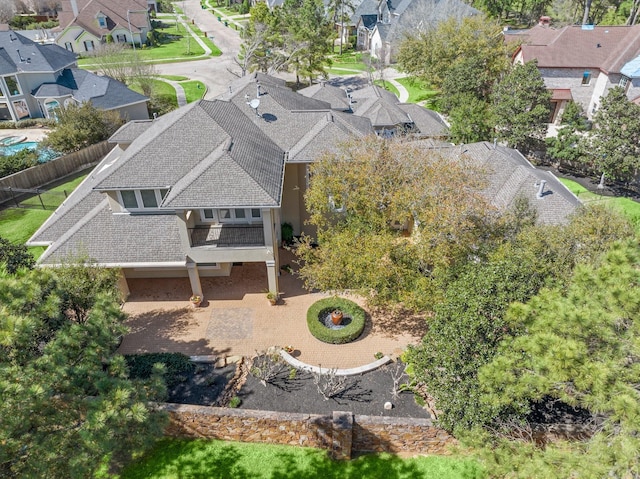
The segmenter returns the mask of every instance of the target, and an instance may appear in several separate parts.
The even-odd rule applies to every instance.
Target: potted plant
[[[278,293],[273,291],[268,291],[266,295],[267,298],[272,306],[277,304],[278,299]]]
[[[202,302],[202,297],[194,294],[190,297],[190,301],[193,307],[196,308],[200,306]]]

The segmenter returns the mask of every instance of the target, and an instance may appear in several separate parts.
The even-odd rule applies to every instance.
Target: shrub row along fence
[[[329,449],[335,459],[351,459],[353,452],[409,452],[444,455],[448,453],[448,447],[456,443],[455,439],[445,431],[437,427],[428,419],[379,417],[375,416],[354,415],[350,412],[336,411],[331,415],[321,415],[235,409],[177,404],[163,404],[158,406],[169,413],[170,421],[166,434],[173,437],[214,439],[302,446]]]
[[[16,198],[25,192],[20,190],[33,190],[66,177],[72,174],[95,165],[109,152],[112,147],[108,142],[104,141],[81,150],[52,160],[5,177],[0,178],[0,204],[16,202]]]

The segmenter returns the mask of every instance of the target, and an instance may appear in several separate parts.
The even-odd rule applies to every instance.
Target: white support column
[[[130,289],[129,289],[127,280],[125,275],[123,269],[119,269],[118,280],[118,288],[122,296],[122,299],[125,300],[129,297],[130,293]]]
[[[187,269],[192,291],[192,294],[197,295],[204,299],[202,288],[198,271],[197,264],[193,263],[187,263]]]
[[[268,290],[279,293],[279,289],[278,272],[276,268],[276,261],[272,260],[264,262],[266,263],[268,280]]]

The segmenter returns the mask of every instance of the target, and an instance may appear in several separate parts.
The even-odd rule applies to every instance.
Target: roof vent
[[[544,189],[546,184],[546,180],[540,180],[540,182],[535,184],[534,186],[538,187],[538,191],[536,195],[536,198],[539,199],[543,198],[544,194]]]
[[[598,47],[596,48],[601,48],[601,44],[599,43],[598,42],[596,46]]]

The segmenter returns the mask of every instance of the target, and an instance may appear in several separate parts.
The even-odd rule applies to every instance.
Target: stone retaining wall
[[[455,439],[445,431],[436,427],[429,419],[394,418],[354,415],[350,412],[336,411],[331,416],[234,409],[174,404],[164,404],[159,407],[170,413],[170,421],[166,434],[174,437],[203,438],[306,446],[331,450],[336,459],[350,459],[353,452],[409,452],[429,454],[447,454],[447,447],[455,443]]]

